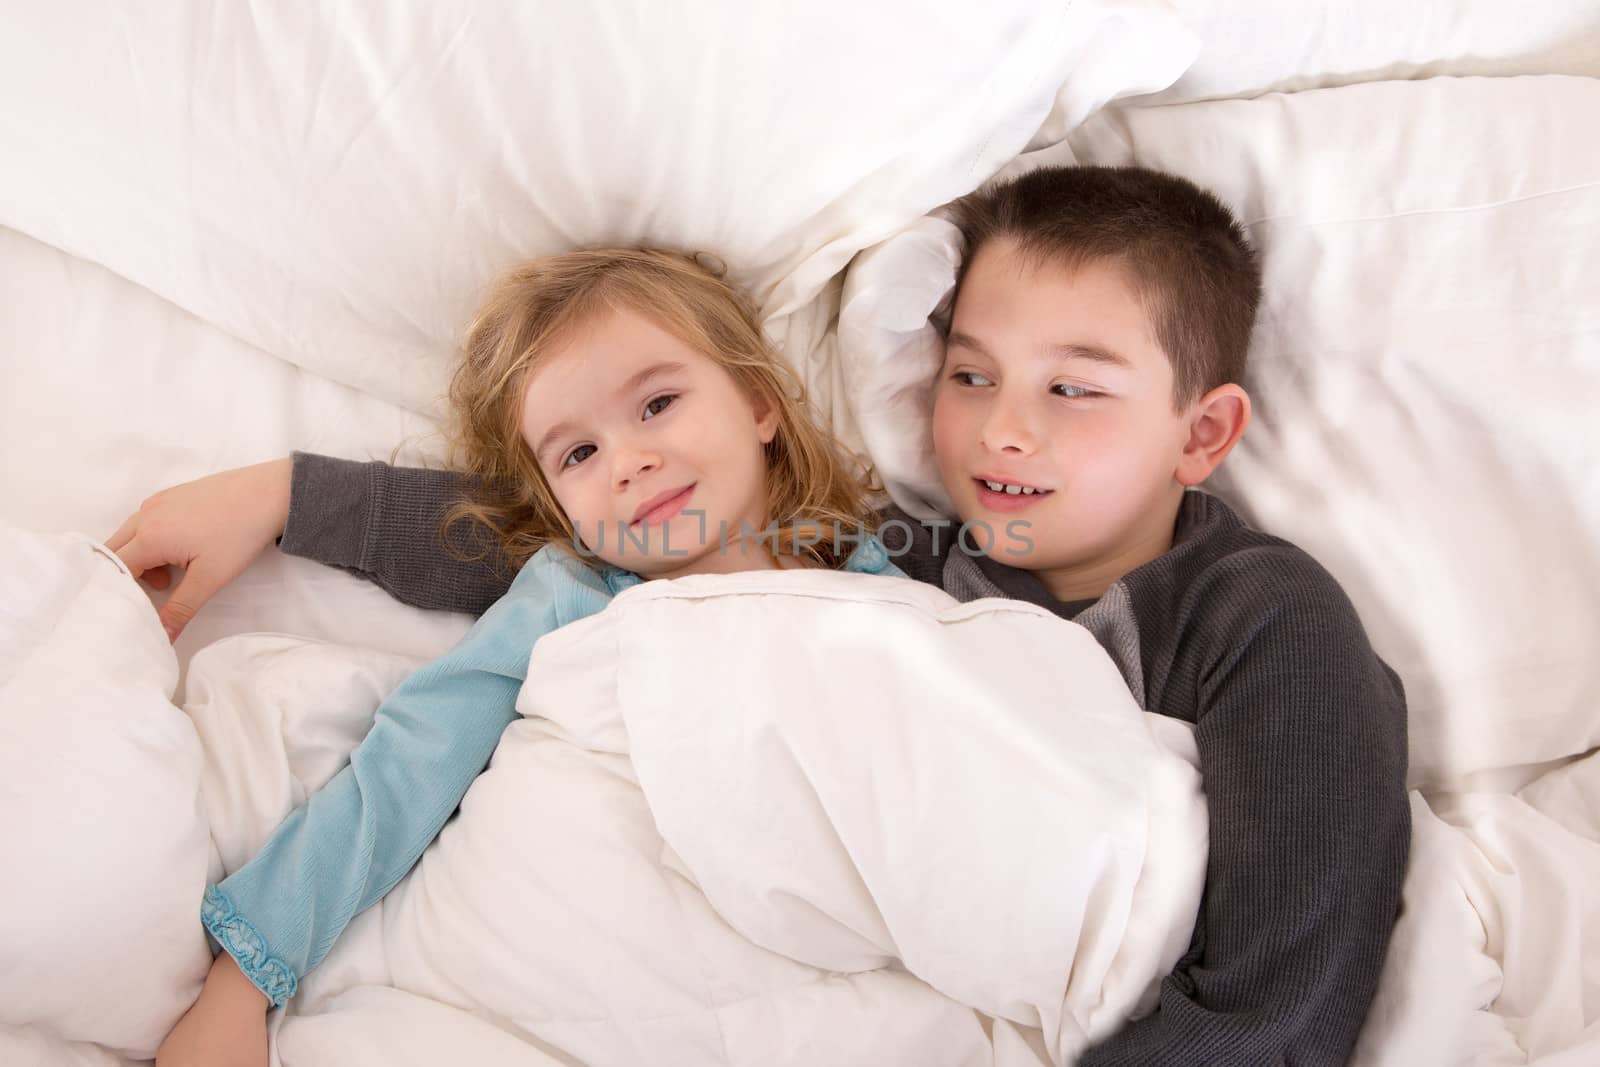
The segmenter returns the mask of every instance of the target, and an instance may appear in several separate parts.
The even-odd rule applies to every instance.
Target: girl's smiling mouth
[[[642,523],[648,525],[666,522],[683,510],[690,500],[697,483],[692,483],[685,487],[661,493],[644,502],[636,511],[629,525],[636,526]]]

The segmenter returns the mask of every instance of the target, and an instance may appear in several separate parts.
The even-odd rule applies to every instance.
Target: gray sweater
[[[1348,596],[1325,570],[1296,546],[1249,528],[1215,496],[1186,492],[1169,552],[1127,574],[1096,601],[1065,604],[1054,599],[1033,574],[952,548],[951,530],[936,531],[902,514],[882,535],[897,564],[914,578],[939,585],[962,601],[996,595],[1037,603],[1088,628],[1111,655],[1144,708],[1194,724],[1209,812],[1210,851],[1205,888],[1190,949],[1162,983],[1158,1010],[1129,1024],[1083,1056],[1083,1065],[1159,1065],[1340,1064],[1346,1061],[1370,1005],[1398,909],[1410,842],[1405,701],[1399,679],[1374,653]],[[447,547],[440,533],[442,514],[471,485],[455,473],[355,463],[296,453],[285,551],[353,571],[416,607],[481,613],[505,591],[515,573],[488,539],[462,524]]]

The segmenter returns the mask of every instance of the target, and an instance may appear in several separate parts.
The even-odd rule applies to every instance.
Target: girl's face
[[[520,429],[584,548],[604,561],[651,579],[772,567],[771,555],[740,540],[741,524],[758,533],[768,524],[765,445],[773,439],[779,421],[775,406],[750,397],[724,369],[637,313],[618,309],[585,324],[528,375]]]

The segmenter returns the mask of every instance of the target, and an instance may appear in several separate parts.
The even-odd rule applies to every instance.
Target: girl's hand
[[[199,997],[162,1042],[157,1052],[156,1067],[267,1067],[269,1056],[266,1016],[269,1005],[267,998],[244,976],[231,956],[224,951],[215,960]]]
[[[173,564],[186,568],[184,576],[160,610],[160,619],[170,639],[175,640],[204,603],[245,569],[269,545],[283,533],[288,515],[293,460],[285,458],[216,474],[160,491],[143,502],[106,543],[136,575],[158,589],[166,589],[171,580],[165,566]]]

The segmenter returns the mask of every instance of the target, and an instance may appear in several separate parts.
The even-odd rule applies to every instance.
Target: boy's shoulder
[[[1314,662],[1336,676],[1377,681],[1383,688],[1398,687],[1398,680],[1374,653],[1354,604],[1336,578],[1311,555],[1288,540],[1254,529],[1217,497],[1193,489],[1185,494],[1171,550],[1122,578],[1122,596],[1109,596],[1077,618],[1091,629],[1126,634],[1136,643],[1146,681],[1162,705],[1185,704],[1178,716],[1193,721],[1204,712],[1205,679],[1254,676],[1258,668],[1280,678]],[[1115,613],[1132,625],[1131,632],[1111,625]]]
[[[1126,577],[1159,577],[1181,590],[1203,585],[1210,593],[1224,589],[1253,594],[1264,604],[1279,603],[1307,595],[1344,597],[1343,589],[1333,575],[1306,551],[1286,539],[1252,527],[1220,498],[1200,490],[1185,491],[1174,532],[1174,543],[1167,553]]]
[[[1338,580],[1308,552],[1284,538],[1253,528],[1220,498],[1196,489],[1185,492],[1170,551],[1124,576],[1118,584],[1124,585],[1142,633],[1157,632],[1177,628],[1190,633],[1205,628],[1237,639],[1292,619],[1315,618],[1317,624],[1334,630],[1361,629],[1356,609]]]

